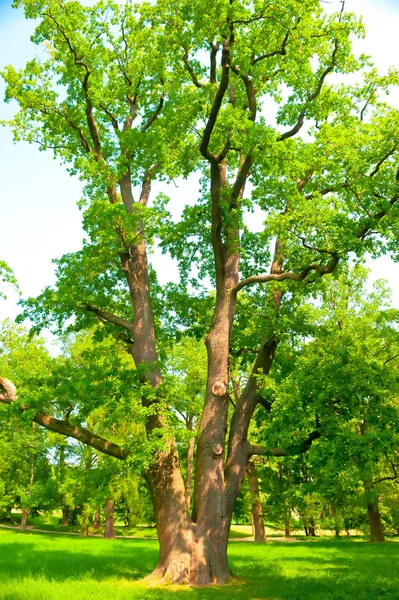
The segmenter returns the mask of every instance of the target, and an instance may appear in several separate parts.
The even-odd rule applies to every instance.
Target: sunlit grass
[[[158,542],[150,540],[109,540],[0,530],[0,600],[84,600],[94,598],[101,600],[170,600],[177,598],[199,600],[227,598],[233,600],[399,600],[399,543],[372,544],[344,539],[337,541],[333,539],[288,544],[272,542],[266,545],[259,545],[248,542],[231,542],[229,550],[231,566],[237,581],[227,587],[205,589],[149,588],[139,580],[151,571],[156,564],[158,553]]]

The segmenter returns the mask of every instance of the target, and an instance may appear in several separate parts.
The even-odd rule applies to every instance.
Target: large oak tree
[[[148,440],[162,439],[145,471],[154,503],[160,547],[159,565],[152,576],[161,580],[202,584],[226,582],[230,577],[227,559],[227,542],[232,512],[250,456],[266,450],[252,445],[247,437],[251,419],[261,398],[257,385],[257,373],[269,374],[278,341],[276,319],[279,311],[298,289],[304,292],[349,255],[394,250],[399,192],[398,148],[399,114],[381,101],[381,94],[398,81],[395,71],[380,77],[364,57],[356,58],[351,51],[351,37],[364,34],[361,24],[339,3],[337,13],[326,15],[317,0],[252,1],[242,0],[165,1],[137,6],[101,2],[89,8],[74,2],[27,0],[23,4],[27,18],[39,19],[33,40],[46,49],[47,57],[30,61],[24,70],[5,69],[6,97],[19,103],[20,109],[11,124],[16,136],[50,150],[86,182],[85,241],[82,251],[58,260],[58,284],[36,300],[27,301],[26,312],[40,326],[56,323],[60,328],[73,316],[76,330],[98,320],[124,343],[136,366]],[[169,423],[163,373],[163,339],[185,333],[199,336],[206,330],[208,365],[206,395],[197,439],[193,509],[190,515],[178,456]],[[33,417],[35,422],[123,460],[133,453],[128,440],[105,440],[99,433],[87,430],[78,415],[68,420],[51,415],[44,404]],[[175,222],[167,211],[167,198],[162,195],[149,204],[152,181],[169,180],[195,172],[200,176],[200,190]],[[154,238],[179,262],[180,284],[160,286],[146,256]],[[231,353],[241,353],[252,359],[252,370],[233,411],[229,411]],[[304,452],[322,432],[308,431],[300,444],[268,451],[273,455]],[[14,402],[15,394],[3,379],[2,402]],[[248,214],[255,210],[260,227],[249,227]],[[251,341],[251,353],[240,346],[242,338]]]

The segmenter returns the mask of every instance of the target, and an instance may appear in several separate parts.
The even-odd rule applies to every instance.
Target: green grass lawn
[[[156,566],[158,551],[157,541],[148,540],[112,540],[0,530],[0,600],[7,600],[120,600],[146,599],[151,600],[198,599],[261,600],[366,600],[399,600],[399,543],[391,542],[373,545],[362,541],[340,540],[318,540],[310,542],[282,543],[272,542],[264,546],[246,542],[231,542],[229,552],[231,566],[237,581],[227,587],[199,589],[169,587],[165,588],[149,588],[138,581]]]

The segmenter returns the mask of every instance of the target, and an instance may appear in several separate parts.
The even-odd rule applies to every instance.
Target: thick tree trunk
[[[247,467],[247,476],[251,497],[251,507],[252,527],[254,542],[262,543],[266,543],[266,537],[264,524],[262,503],[260,497],[259,487],[257,474],[255,465],[250,460]]]
[[[104,539],[112,539],[115,537],[114,528],[114,504],[112,500],[108,500],[106,505],[105,514],[105,520]]]
[[[64,507],[63,509],[62,507],[62,526],[68,526],[69,524],[69,509]]]
[[[27,522],[28,518],[29,510],[28,508],[23,508],[22,511],[21,523],[20,528],[23,532],[24,531],[27,529]]]
[[[383,542],[385,541],[382,523],[380,513],[378,507],[378,501],[374,505],[370,504],[367,506],[369,523],[370,527],[370,542]]]

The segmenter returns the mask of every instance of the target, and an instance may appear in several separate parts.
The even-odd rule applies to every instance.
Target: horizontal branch
[[[88,304],[81,305],[77,308],[91,312],[97,316],[100,320],[108,322],[116,326],[123,328],[131,334],[134,332],[133,323],[127,320],[110,313],[99,308],[93,305],[88,303]]]
[[[248,443],[246,448],[247,450],[248,456],[257,455],[267,456],[272,457],[277,457],[296,456],[307,452],[310,448],[315,440],[320,438],[321,434],[319,430],[315,430],[309,434],[308,438],[297,444],[288,449],[276,448],[268,449],[262,446],[254,446]]]
[[[95,434],[84,428],[70,423],[66,421],[60,420],[39,411],[33,418],[33,421],[50,430],[68,437],[71,437],[85,444],[98,450],[103,453],[121,460],[126,459],[129,454],[129,452],[121,447],[119,445],[109,441],[99,435]]]
[[[118,445],[80,426],[74,425],[67,421],[57,419],[40,411],[33,416],[32,421],[56,433],[62,434],[67,437],[71,437],[110,456],[123,460],[127,458],[129,452]],[[7,404],[11,404],[17,399],[16,390],[14,384],[6,379],[0,377],[0,390],[4,391],[0,395],[0,402]],[[29,409],[26,407],[21,407],[21,411],[24,412]]]
[[[398,481],[398,476],[387,476],[382,478],[381,478],[374,482],[374,485],[376,485],[382,482],[387,481]]]
[[[270,281],[276,281],[280,282],[288,280],[297,281],[304,281],[311,271],[315,271],[321,276],[333,272],[339,261],[339,255],[335,252],[331,252],[331,259],[327,265],[322,265],[318,263],[313,263],[304,268],[300,273],[295,273],[290,271],[281,273],[279,274],[271,273],[259,275],[254,275],[240,281],[232,288],[232,293],[235,294],[245,287],[253,285],[257,283],[266,283]]]

